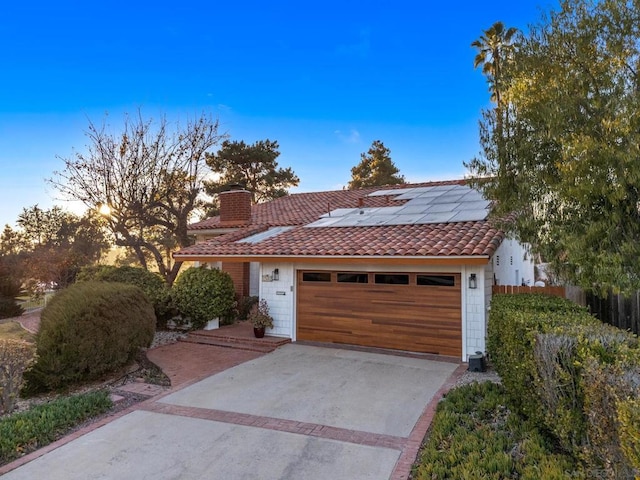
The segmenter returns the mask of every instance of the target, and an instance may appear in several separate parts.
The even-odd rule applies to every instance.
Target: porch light
[[[272,273],[272,277],[273,281],[278,281],[279,279],[279,269],[277,268],[275,269],[274,269]]]
[[[477,280],[475,272],[469,275],[469,289],[476,289],[477,287]]]

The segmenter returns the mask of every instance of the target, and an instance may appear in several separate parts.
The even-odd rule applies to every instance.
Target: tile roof
[[[464,179],[454,181],[431,182],[416,184],[372,187],[356,190],[343,190],[307,193],[297,193],[282,197],[269,202],[252,206],[252,214],[251,225],[265,225],[272,226],[301,225],[313,222],[329,211],[340,208],[354,208],[359,206],[359,199],[361,199],[364,207],[398,206],[405,204],[406,200],[397,200],[389,196],[369,196],[369,194],[382,190],[392,190],[413,187],[448,185],[465,185]],[[216,216],[190,225],[189,229],[193,231],[220,228],[220,218]],[[224,228],[233,227],[233,225],[224,224]]]
[[[248,229],[188,247],[180,252],[178,256],[322,256],[414,256],[421,257],[444,256],[490,256],[494,253],[504,237],[501,231],[494,228],[486,221],[477,222],[363,227],[335,227],[315,228],[301,227],[293,229],[255,244],[237,242],[238,237],[242,238],[256,232]]]
[[[251,224],[240,226],[234,231],[186,248],[175,254],[178,259],[237,256],[246,257],[270,256],[279,257],[317,256],[328,257],[439,257],[474,256],[491,257],[504,238],[504,233],[493,227],[488,220],[480,220],[443,223],[381,225],[371,226],[329,226],[317,227],[309,226],[331,211],[341,209],[401,206],[407,204],[407,199],[399,200],[398,196],[385,194],[387,190],[448,185],[465,185],[464,180],[366,188],[366,189],[293,194],[270,202],[253,206]],[[266,231],[275,226],[291,226],[296,227],[252,243],[238,241]],[[190,225],[190,231],[212,230],[221,227],[218,216]]]

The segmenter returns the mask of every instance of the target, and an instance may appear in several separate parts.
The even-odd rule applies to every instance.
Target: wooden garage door
[[[461,318],[461,297],[460,274],[450,273],[419,274],[413,273],[381,273],[310,271],[297,271],[297,339],[302,340],[350,344],[456,356],[462,356]]]

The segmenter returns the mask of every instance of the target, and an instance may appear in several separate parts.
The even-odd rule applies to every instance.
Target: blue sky
[[[100,124],[107,112],[110,124],[117,130],[125,112],[135,113],[140,108],[144,117],[166,116],[169,121],[179,121],[206,112],[218,117],[223,131],[233,139],[249,143],[266,138],[280,142],[280,166],[291,166],[302,181],[296,191],[339,189],[349,181],[351,168],[377,138],[390,148],[393,160],[410,182],[462,178],[466,172],[462,164],[479,152],[477,124],[481,109],[489,103],[485,78],[473,68],[474,51],[469,44],[496,20],[523,29],[539,20],[541,12],[557,7],[557,1],[430,2],[415,0],[326,1],[317,4],[276,0],[269,2],[166,1],[144,2],[114,0],[105,2],[35,0],[5,5],[0,20],[1,65],[0,88],[0,225],[13,224],[23,208],[37,203],[46,209],[58,202],[56,192],[44,181],[64,165],[59,158],[85,149],[87,120]]]

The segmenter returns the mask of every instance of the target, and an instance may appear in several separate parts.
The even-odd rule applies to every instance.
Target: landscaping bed
[[[508,406],[508,399],[502,385],[489,381],[475,382],[457,387],[450,391],[440,403],[412,471],[412,480],[449,479],[549,479],[584,478],[570,457],[556,452],[552,443],[531,424],[514,412]]]

